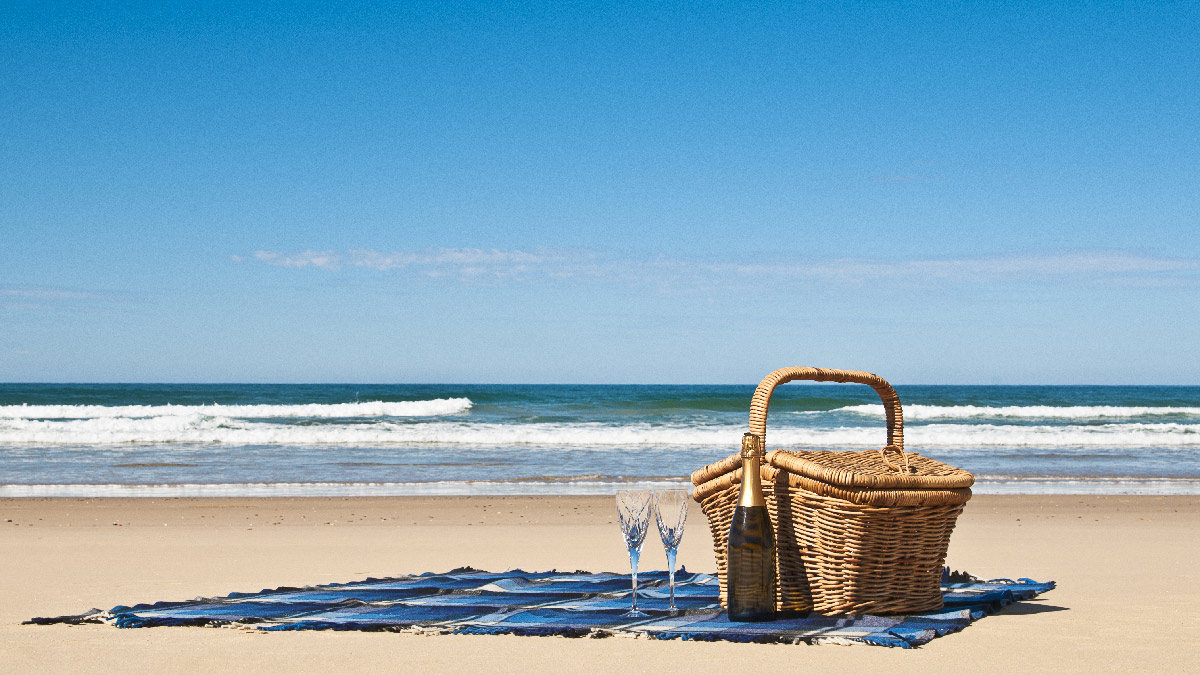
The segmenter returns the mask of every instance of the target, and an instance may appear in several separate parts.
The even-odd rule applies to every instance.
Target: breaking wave
[[[94,405],[14,405],[0,406],[0,419],[36,420],[89,419],[129,418],[134,419],[157,418],[183,418],[193,415],[217,417],[264,419],[305,418],[309,419],[336,418],[411,417],[449,415],[465,412],[472,407],[472,401],[465,397],[427,400],[390,402],[378,401],[330,404],[273,405],[169,405],[98,406]]]
[[[0,445],[104,445],[134,443],[185,443],[251,445],[312,445],[451,444],[500,446],[531,445],[552,447],[603,446],[697,446],[736,447],[745,428],[741,425],[672,426],[646,424],[558,423],[509,424],[433,421],[416,423],[382,420],[353,423],[293,424],[265,422],[196,413],[147,417],[97,417],[86,419],[52,419],[0,418]],[[1070,426],[930,424],[905,428],[906,446],[915,451],[925,447],[986,447],[990,446],[1083,447],[1200,446],[1200,424],[1166,423],[1126,423]],[[768,447],[832,447],[869,448],[884,445],[884,430],[873,427],[781,428],[768,432]]]
[[[1200,417],[1200,407],[1090,406],[1000,406],[996,407],[967,405],[955,406],[940,406],[915,404],[903,406],[905,420],[994,418],[1047,419],[1088,419],[1154,417],[1167,416]],[[795,414],[811,415],[838,412],[883,417],[884,409],[881,403],[841,407],[830,411],[803,411]]]

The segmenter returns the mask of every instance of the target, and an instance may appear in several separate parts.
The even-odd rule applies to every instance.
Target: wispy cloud
[[[11,312],[34,312],[61,309],[71,309],[91,305],[113,299],[112,294],[69,288],[39,285],[0,285],[0,309]]]
[[[330,251],[321,252],[309,250],[296,253],[284,253],[260,250],[253,253],[253,258],[274,266],[299,268],[310,267],[325,269],[340,269],[340,255]],[[234,260],[242,260],[241,256],[235,256]]]
[[[781,277],[795,277],[844,282],[860,280],[883,280],[983,282],[1062,279],[1085,279],[1147,277],[1195,272],[1200,271],[1200,260],[1152,257],[1117,252],[1077,253],[880,261],[848,258],[811,263],[753,264],[713,266],[714,271],[721,268],[746,274],[764,274]]]
[[[399,251],[385,252],[368,249],[354,249],[343,252],[306,250],[298,252],[256,251],[248,258],[273,266],[296,268],[308,267],[329,270],[339,270],[346,266],[378,271],[405,271],[433,278],[454,277],[465,279],[486,278],[501,278],[535,274],[554,277],[579,273],[582,268],[572,268],[572,261],[589,258],[590,254],[569,253],[543,249],[529,251],[510,249],[438,248],[415,251]],[[236,255],[231,257],[236,263],[248,260],[246,256]]]
[[[348,258],[351,265],[382,271],[398,269],[413,269],[430,276],[492,276],[497,277],[518,275],[560,264],[567,258],[561,254],[547,250],[527,251],[513,250],[461,248],[443,248],[423,251],[384,253],[372,250],[354,250],[349,252]]]
[[[64,300],[76,300],[97,299],[103,297],[101,294],[85,291],[48,287],[24,286],[0,286],[0,296],[25,300],[41,300],[45,301]]]
[[[836,286],[849,286],[875,282],[908,283],[966,283],[1077,281],[1120,281],[1145,285],[1198,281],[1200,259],[1154,257],[1121,252],[1077,252],[1057,254],[898,260],[874,260],[858,258],[827,260],[763,261],[735,260],[719,261],[660,256],[641,258],[615,258],[584,251],[448,248],[384,252],[373,250],[277,252],[257,250],[250,258],[272,266],[340,270],[346,267],[383,272],[404,273],[433,278],[476,280],[523,278],[624,280],[636,283],[666,283],[701,284],[751,282],[758,280],[818,282]],[[234,256],[234,260],[248,260],[242,256]]]

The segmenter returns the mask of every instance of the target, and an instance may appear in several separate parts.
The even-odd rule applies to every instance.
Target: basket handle
[[[868,372],[806,367],[779,368],[766,376],[758,386],[751,402],[749,422],[750,432],[760,437],[763,448],[766,448],[766,422],[771,396],[778,385],[795,380],[829,381],[842,383],[849,382],[870,385],[881,398],[885,409],[887,432],[886,446],[893,446],[903,454],[903,420],[901,403],[893,387],[883,378]]]

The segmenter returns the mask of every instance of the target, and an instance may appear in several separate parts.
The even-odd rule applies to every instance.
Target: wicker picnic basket
[[[760,383],[751,401],[749,428],[762,448],[766,448],[766,419],[772,394],[777,385],[796,380],[851,382],[871,385],[884,402],[887,439],[883,449],[862,451],[774,451],[766,454],[761,470],[764,494],[776,536],[777,609],[782,612],[856,613],[889,614],[941,609],[940,583],[942,567],[955,521],[971,496],[972,474],[904,450],[902,407],[894,389],[882,378],[867,372],[798,367],[775,370]],[[726,562],[728,533],[738,499],[742,472],[740,452],[692,473],[693,497],[701,505],[712,530],[723,605],[726,598]]]

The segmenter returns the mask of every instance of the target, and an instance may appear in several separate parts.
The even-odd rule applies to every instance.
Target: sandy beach
[[[9,499],[0,501],[0,670],[13,673],[106,671],[121,668],[165,672],[561,672],[567,668],[588,672],[730,672],[734,669],[827,673],[870,668],[894,673],[986,668],[1014,672],[1187,672],[1200,660],[1200,640],[1193,608],[1200,602],[1200,497],[979,496],[969,504],[953,537],[948,564],[983,577],[1022,576],[1059,582],[1058,589],[913,651],[870,647],[754,645],[668,641],[316,632],[263,634],[237,629],[195,628],[116,629],[109,626],[20,626],[22,620],[127,604],[448,569],[465,565],[488,568],[627,570],[610,497],[299,498],[295,499]],[[690,569],[713,570],[710,540],[702,513],[693,507],[679,560]],[[655,541],[642,556],[651,569],[666,565]]]

